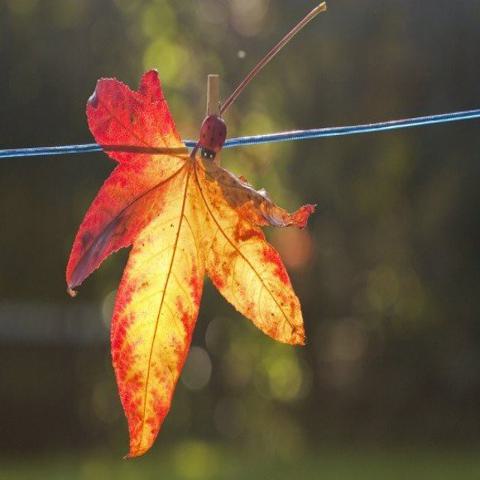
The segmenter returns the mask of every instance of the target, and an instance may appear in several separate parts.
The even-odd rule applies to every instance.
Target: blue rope
[[[358,134],[377,132],[422,126],[443,123],[449,123],[464,120],[480,119],[480,109],[457,112],[398,120],[376,123],[351,126],[323,128],[307,130],[302,130],[261,135],[238,138],[233,138],[226,141],[225,147],[231,147],[243,145],[249,145],[269,143],[285,141],[291,141]]]
[[[301,130],[234,138],[228,139],[225,143],[224,148],[288,141],[295,141],[319,138],[377,132],[422,126],[443,123],[449,123],[458,121],[480,119],[480,109],[471,110],[442,114],[360,125]],[[98,152],[104,150],[98,144],[92,143],[90,144],[25,148],[0,150],[0,159],[22,157],[44,156]],[[186,147],[194,148],[196,142],[191,140],[185,140]]]

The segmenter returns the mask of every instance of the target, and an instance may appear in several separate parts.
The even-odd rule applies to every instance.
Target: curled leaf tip
[[[317,204],[306,204],[296,211],[292,216],[293,224],[299,228],[304,228],[307,224],[308,220],[310,216],[315,210]]]

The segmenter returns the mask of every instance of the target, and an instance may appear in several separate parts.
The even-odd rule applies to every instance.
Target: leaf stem
[[[248,84],[292,38],[299,32],[312,20],[319,14],[327,10],[326,2],[322,2],[309,13],[268,52],[257,64],[226,100],[220,108],[220,115],[222,115],[233,103]]]

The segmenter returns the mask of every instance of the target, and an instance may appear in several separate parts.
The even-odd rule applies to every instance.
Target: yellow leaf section
[[[169,410],[174,389],[185,360],[198,313],[204,277],[204,265],[196,241],[200,231],[201,219],[205,214],[192,177],[192,167],[191,162],[178,177],[174,179],[170,191],[172,195],[164,209],[142,232],[135,240],[116,299],[111,334],[113,362],[123,407],[129,424],[130,440],[129,457],[142,455],[151,447]]]
[[[208,177],[204,164],[198,161],[195,167],[195,174],[201,198],[207,212],[204,228],[209,232],[205,237],[209,240],[205,250],[206,270],[213,283],[227,300],[242,314],[253,321],[255,325],[265,333],[278,341],[291,344],[304,344],[304,332],[302,315],[299,301],[293,290],[289,277],[278,253],[266,240],[261,229],[250,221],[251,216],[242,215],[242,202],[237,201],[237,209],[228,201],[220,184]]]
[[[206,179],[212,182],[216,182],[220,190],[221,195],[225,198],[230,206],[245,220],[255,225],[262,226],[267,226],[284,227],[292,225],[301,228],[305,227],[310,215],[314,210],[315,205],[305,205],[291,214],[284,209],[274,204],[270,199],[266,191],[263,189],[257,191],[245,180],[222,168],[214,162],[204,160],[202,164],[205,174]]]

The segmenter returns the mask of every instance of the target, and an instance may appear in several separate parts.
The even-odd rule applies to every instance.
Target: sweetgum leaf
[[[205,272],[228,301],[259,328],[274,339],[291,344],[304,344],[304,330],[300,305],[280,256],[265,239],[261,226],[295,226],[303,228],[315,207],[309,204],[290,214],[273,203],[264,191],[257,191],[247,183],[209,160],[189,156],[176,130],[155,71],[143,75],[138,93],[115,79],[101,79],[87,105],[88,122],[96,141],[119,163],[100,190],[86,214],[75,239],[67,268],[67,286],[72,291],[114,251],[133,245],[116,297],[111,330],[112,359],[122,404],[128,421],[130,437],[130,457],[142,455],[151,447],[169,410],[174,390],[187,355],[199,309]]]

